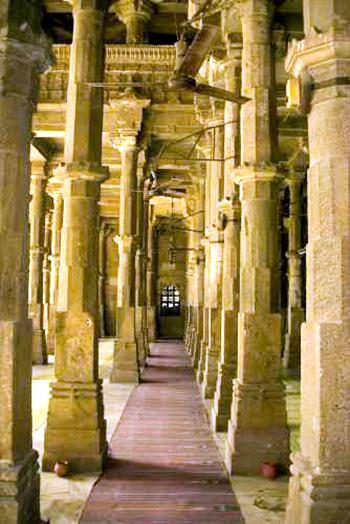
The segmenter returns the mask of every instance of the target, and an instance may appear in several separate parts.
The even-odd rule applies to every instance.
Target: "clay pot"
[[[263,477],[273,480],[274,479],[278,476],[278,464],[275,462],[263,462],[261,466],[261,473]]]
[[[70,470],[70,465],[68,461],[57,461],[54,467],[54,471],[58,477],[64,477],[68,475]]]

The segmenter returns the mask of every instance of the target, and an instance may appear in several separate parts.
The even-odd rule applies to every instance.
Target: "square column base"
[[[289,461],[289,432],[286,419],[285,392],[283,384],[279,382],[273,383],[242,385],[236,379],[233,384],[233,398],[231,416],[228,426],[228,431],[225,455],[225,464],[230,474],[255,475],[260,473],[261,464],[267,461],[276,462],[282,470],[288,469]]]
[[[289,492],[286,516],[286,524],[347,524],[350,520],[350,471],[333,472],[317,472],[311,468],[307,460],[299,453],[294,453],[292,456],[293,465],[290,467],[292,475],[289,482]]]
[[[285,336],[285,345],[283,357],[283,367],[286,369],[293,369],[298,370],[300,369],[301,353],[301,326],[305,319],[305,311],[301,308],[289,308],[288,313],[288,330]]]
[[[204,399],[212,399],[215,393],[218,374],[218,363],[220,356],[220,348],[215,346],[207,346],[206,353],[206,360],[205,369],[203,373],[203,380],[201,389],[202,395]]]
[[[124,339],[116,339],[114,347],[114,357],[113,366],[110,377],[110,382],[115,383],[139,383],[140,377],[139,373],[138,352],[137,343],[123,340]]]
[[[38,455],[36,451],[32,450],[22,461],[12,465],[4,463],[0,464],[0,521],[7,524],[32,523],[40,523],[40,510],[39,506],[40,488],[39,466],[37,462]]]
[[[196,330],[193,340],[192,355],[191,362],[194,369],[196,372],[198,369],[198,367],[200,355],[200,343],[202,335],[203,334],[199,334]]]
[[[103,416],[103,407],[101,381],[97,383],[71,383],[57,382],[51,384],[52,391],[49,406],[42,466],[43,471],[53,471],[55,463],[59,461],[69,461],[72,472],[103,472],[107,452],[106,433],[106,425]]]
[[[42,329],[38,330],[33,330],[32,339],[32,363],[35,365],[40,365],[47,364],[47,353],[46,340],[45,331]]]
[[[232,381],[235,376],[237,367],[236,365],[230,365],[219,363],[218,377],[214,399],[214,405],[211,414],[211,423],[213,431],[222,432],[227,431],[228,422],[230,418],[232,399]]]

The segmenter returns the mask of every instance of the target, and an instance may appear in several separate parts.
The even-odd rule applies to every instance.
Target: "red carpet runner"
[[[205,416],[204,408],[183,344],[171,342],[154,344],[148,367],[144,371],[142,383],[134,389],[122,418],[114,434],[110,445],[108,465],[105,473],[92,490],[80,522],[85,523],[144,524],[244,524],[236,499],[233,494]]]

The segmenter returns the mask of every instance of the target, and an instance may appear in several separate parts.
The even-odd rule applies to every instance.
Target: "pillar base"
[[[47,364],[47,352],[45,332],[42,328],[39,330],[33,330],[32,341],[32,363],[35,365],[40,365]]]
[[[234,379],[231,419],[228,424],[228,431],[225,455],[225,463],[230,474],[240,474],[255,475],[260,473],[261,463],[268,461],[277,462],[283,470],[289,466],[289,432],[286,419],[285,389],[282,383],[241,384]]]
[[[138,352],[137,343],[126,341],[122,339],[118,339],[115,341],[114,352],[114,359],[113,366],[110,377],[110,382],[115,383],[139,383],[140,376],[139,375]]]
[[[147,322],[148,340],[149,342],[153,342],[155,341],[157,336],[156,319],[156,310],[154,306],[148,306],[147,309]]]
[[[333,472],[316,472],[311,466],[306,458],[299,453],[294,453],[291,458],[293,463],[291,469],[292,476],[289,482],[289,495],[286,516],[286,524],[347,524],[350,520],[350,471]]]
[[[301,325],[305,319],[305,312],[303,308],[290,308],[288,312],[288,331],[285,336],[285,346],[283,358],[283,367],[286,369],[300,369],[301,345]]]
[[[207,346],[206,352],[206,356],[205,369],[203,373],[203,380],[201,388],[202,395],[204,399],[212,399],[215,393],[218,374],[218,363],[220,352],[220,348],[213,346]]]
[[[144,368],[146,361],[147,355],[147,351],[145,345],[144,333],[142,332],[138,332],[140,333],[136,333],[136,337],[138,352],[138,360],[140,368]]]
[[[200,355],[200,351],[201,341],[203,334],[196,331],[194,337],[193,341],[192,360],[191,358],[192,365],[195,371],[197,371],[199,367]]]
[[[49,406],[42,466],[43,471],[53,471],[56,461],[69,461],[72,472],[103,472],[107,452],[106,433],[106,425],[103,416],[102,381],[96,383],[76,383],[56,382],[51,384],[51,395]]]
[[[205,363],[207,348],[207,341],[202,339],[200,342],[199,358],[198,365],[197,373],[196,377],[198,385],[200,385],[203,381],[204,375]]]
[[[212,430],[219,432],[223,432],[227,431],[228,422],[230,418],[232,399],[232,381],[235,376],[237,367],[236,365],[230,365],[219,363],[218,377],[214,399],[214,405],[212,409],[211,418]]]
[[[39,498],[40,494],[40,478],[38,473],[39,467],[37,461],[38,455],[36,451],[32,450],[22,461],[12,465],[4,463],[0,464],[0,516],[1,522],[8,524],[29,523],[40,523],[40,518]]]
[[[48,323],[47,338],[46,345],[47,343],[47,354],[50,355],[54,355],[55,351],[55,344],[56,322],[56,307],[54,304],[50,304]]]

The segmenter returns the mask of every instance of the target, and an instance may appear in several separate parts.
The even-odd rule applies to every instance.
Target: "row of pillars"
[[[214,262],[195,269],[196,289],[215,287],[194,317],[200,330],[198,360],[199,380],[204,396],[217,393],[217,372],[227,381],[225,353],[237,355],[237,371],[232,383],[232,399],[225,460],[230,473],[254,472],[263,460],[271,459],[287,465],[289,452],[284,387],[279,377],[281,337],[278,291],[278,204],[280,177],[274,158],[273,127],[275,122],[269,101],[273,92],[270,39],[271,3],[267,0],[243,0],[241,15],[243,40],[242,61],[242,93],[252,99],[241,109],[240,159],[234,170],[234,181],[239,187],[239,199],[232,193],[232,227],[222,229],[207,223],[208,234],[203,242],[207,260]],[[287,522],[327,524],[345,521],[350,510],[349,321],[349,170],[350,70],[349,8],[324,0],[325,9],[320,10],[316,0],[305,1],[305,41],[292,47],[287,63],[290,73],[303,78],[306,91],[312,78],[312,98],[309,116],[310,167],[309,172],[309,241],[307,249],[307,303],[306,322],[302,328],[302,352],[301,451],[293,456]],[[98,204],[101,183],[109,175],[101,165],[102,91],[88,88],[89,83],[103,80],[103,24],[106,5],[96,0],[75,1],[73,6],[74,28],[69,78],[64,166],[57,175],[61,179],[63,204],[56,326],[55,380],[51,391],[43,461],[43,468],[51,470],[56,460],[67,459],[77,471],[97,471],[102,469],[107,454],[101,385],[98,375]],[[0,95],[0,119],[3,131],[0,136],[0,242],[0,375],[1,387],[0,420],[6,430],[0,433],[0,508],[5,522],[34,522],[39,519],[39,484],[37,454],[32,450],[30,393],[32,322],[28,320],[28,220],[29,180],[28,165],[31,121],[38,70],[44,69],[47,60],[41,37],[24,40],[17,34],[1,37],[5,52],[0,55],[5,86]],[[135,246],[130,230],[131,214],[123,223],[118,239],[123,249],[124,276],[118,276],[124,296],[118,315],[119,348],[129,363],[134,363],[135,346],[124,323],[135,307],[134,297],[123,290],[123,283],[133,278],[134,265],[129,263]],[[232,273],[233,320],[232,348],[223,334],[229,324],[219,308],[227,291],[219,283],[226,255],[236,269]],[[135,181],[132,174],[125,190],[126,207],[131,206],[128,196]],[[212,209],[218,188],[204,191]],[[32,268],[37,263],[36,241],[33,237]],[[215,164],[207,177],[215,179],[220,168]],[[127,164],[134,165],[134,157],[126,147]],[[224,238],[238,238],[226,243],[232,249],[228,256]],[[239,278],[236,272],[239,249]]]
[[[349,440],[350,414],[349,321],[350,309],[346,288],[349,284],[349,150],[350,92],[348,84],[350,58],[349,9],[324,0],[322,9],[312,0],[304,2],[306,40],[291,45],[286,63],[288,73],[300,78],[303,96],[309,96],[308,121],[310,156],[308,175],[308,196],[307,297],[306,323],[302,306],[301,235],[301,192],[305,174],[301,171],[282,172],[276,160],[276,117],[273,113],[273,77],[271,26],[272,4],[266,0],[245,0],[238,6],[242,32],[242,60],[238,44],[228,48],[228,60],[224,67],[231,90],[240,89],[251,100],[241,108],[227,103],[223,119],[229,140],[222,138],[226,158],[232,158],[221,170],[214,161],[208,165],[205,183],[203,238],[197,240],[197,261],[189,275],[188,289],[194,290],[189,296],[185,341],[203,398],[213,399],[211,419],[215,431],[227,431],[225,461],[230,474],[258,474],[263,461],[273,461],[291,470],[286,521],[290,524],[328,524],[347,521],[350,513],[350,455]],[[281,368],[298,368],[300,364],[300,328],[301,335],[301,450],[289,456],[289,436],[284,385],[281,376]],[[279,252],[279,215],[280,187],[284,180],[289,189],[288,246],[288,301],[286,337],[283,342],[281,335]],[[198,256],[204,247],[205,257]],[[239,70],[242,64],[241,85]]]
[[[108,177],[108,170],[101,165],[103,94],[101,90],[90,88],[88,83],[102,81],[104,69],[104,24],[107,2],[74,0],[73,5],[74,29],[71,50],[67,103],[64,163],[56,169],[50,180],[44,163],[32,163],[31,174],[29,167],[31,119],[37,92],[38,73],[48,68],[50,56],[39,28],[32,42],[22,42],[19,26],[19,37],[6,39],[1,43],[6,51],[1,57],[5,86],[0,95],[0,121],[4,130],[0,139],[0,196],[1,208],[0,231],[1,246],[0,263],[0,360],[1,366],[0,421],[0,499],[1,519],[7,523],[39,521],[39,481],[37,455],[32,449],[31,396],[31,364],[47,362],[47,351],[55,351],[55,380],[51,386],[42,468],[51,471],[57,460],[68,460],[75,471],[103,471],[107,450],[101,381],[98,377],[99,288],[99,204],[101,183]],[[115,239],[119,248],[117,336],[111,381],[136,382],[147,355],[148,334],[147,311],[154,309],[154,303],[146,300],[146,281],[153,282],[151,265],[148,280],[146,257],[148,233],[148,198],[144,191],[144,180],[137,132],[134,127],[122,135],[119,142],[122,164],[119,233]],[[53,209],[51,224],[45,220],[45,189],[47,184],[52,185]],[[155,315],[149,314],[149,332],[153,335]],[[39,2],[33,20],[39,20]],[[143,106],[135,108],[142,113]],[[28,246],[29,218],[30,234]]]

